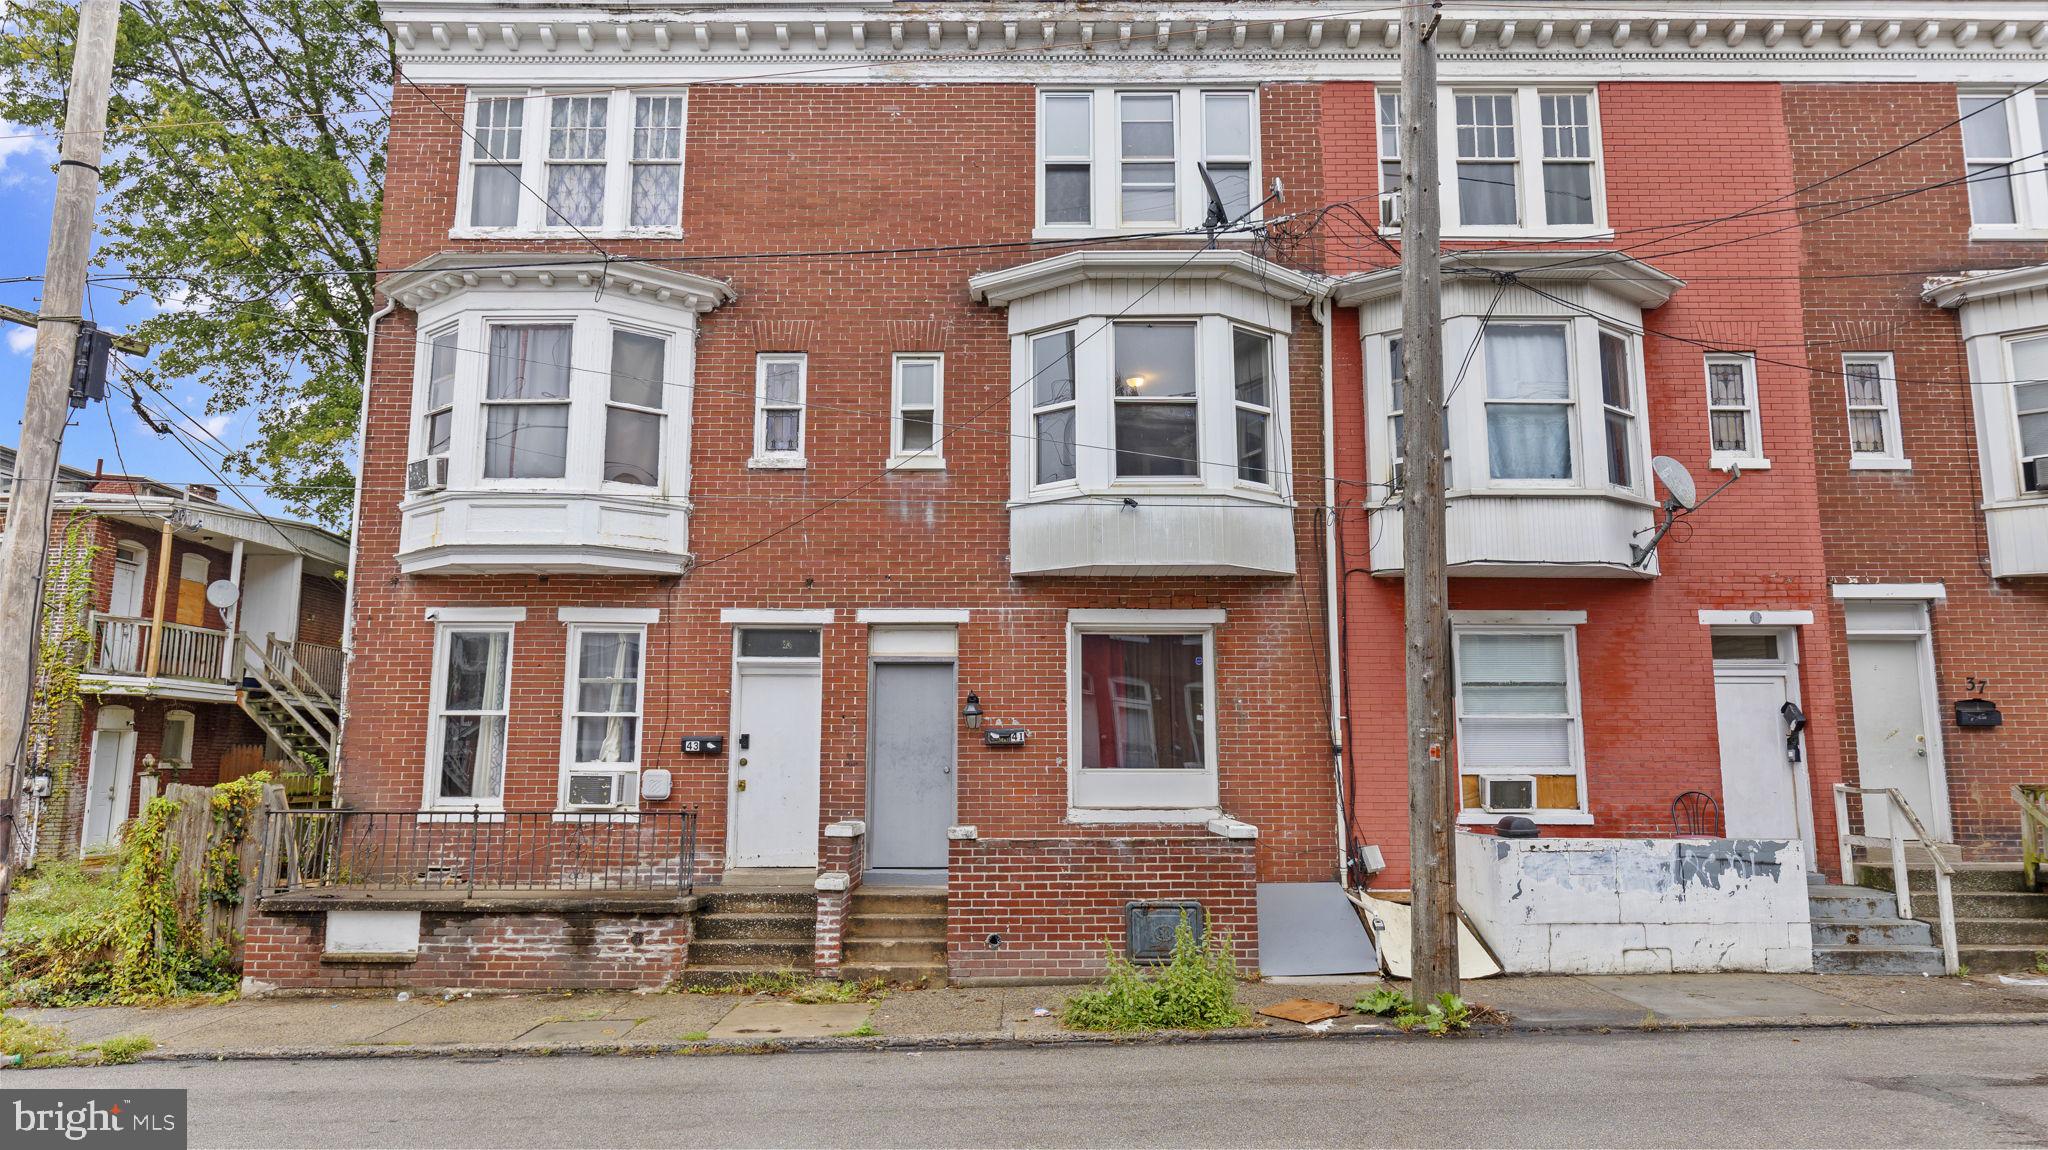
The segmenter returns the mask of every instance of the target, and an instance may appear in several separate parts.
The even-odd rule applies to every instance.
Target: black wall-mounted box
[[[683,754],[696,755],[716,755],[724,753],[725,736],[686,736],[680,740],[680,749]]]
[[[2003,718],[1995,703],[1980,699],[1957,700],[1954,705],[1955,721],[1959,728],[1989,728],[2001,726]]]
[[[1019,727],[1005,727],[1003,728],[988,728],[983,731],[984,745],[991,747],[1024,746],[1030,737],[1027,729]]]

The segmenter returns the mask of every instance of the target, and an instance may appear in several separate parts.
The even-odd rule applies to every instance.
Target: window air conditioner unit
[[[2029,492],[2048,492],[2048,456],[2038,456],[2022,460],[2022,489]]]
[[[1536,779],[1532,776],[1499,776],[1484,778],[1483,783],[1483,805],[1489,812],[1530,812],[1536,810]]]
[[[573,774],[569,779],[566,806],[577,809],[611,809],[621,805],[621,777],[613,774]]]
[[[406,473],[406,490],[408,494],[430,494],[445,490],[448,483],[449,459],[445,454],[409,461]]]

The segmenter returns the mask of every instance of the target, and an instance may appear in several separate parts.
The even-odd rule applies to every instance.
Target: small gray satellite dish
[[[1694,480],[1683,464],[1668,456],[1655,456],[1652,461],[1652,470],[1665,486],[1674,504],[1687,510],[1695,508],[1698,502]]]
[[[224,610],[234,605],[239,600],[239,588],[234,582],[224,579],[212,581],[208,586],[206,592],[207,601],[217,609]]]

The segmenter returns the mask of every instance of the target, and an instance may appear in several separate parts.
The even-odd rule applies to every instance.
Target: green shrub
[[[102,1064],[122,1064],[133,1063],[140,1054],[154,1049],[158,1044],[149,1036],[132,1034],[116,1036],[80,1048],[85,1051],[96,1051]]]
[[[11,1055],[25,1060],[30,1057],[66,1047],[70,1041],[62,1029],[34,1024],[22,1019],[0,1015],[0,1055]]]
[[[1110,950],[1107,955],[1108,973],[1101,986],[1072,998],[1063,1008],[1062,1023],[1073,1030],[1122,1031],[1162,1029],[1212,1029],[1246,1025],[1250,1014],[1236,1004],[1236,965],[1229,939],[1214,934],[1204,943],[1197,943],[1184,917],[1177,929],[1171,961],[1149,972]]]

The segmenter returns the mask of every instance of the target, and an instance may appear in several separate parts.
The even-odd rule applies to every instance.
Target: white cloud
[[[8,349],[15,354],[31,354],[36,340],[36,329],[22,326],[11,326],[7,329],[6,340]]]
[[[201,422],[208,432],[217,437],[223,434],[230,425],[231,417],[225,414],[210,415]]]
[[[57,152],[53,138],[23,126],[0,120],[0,187],[18,183],[33,173],[45,173],[48,166],[56,160]]]

